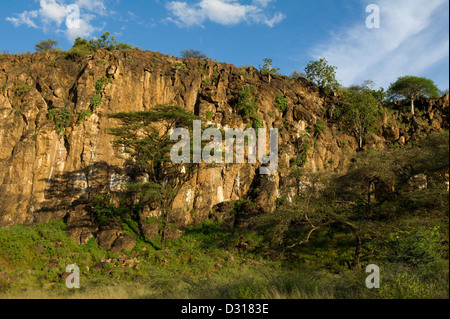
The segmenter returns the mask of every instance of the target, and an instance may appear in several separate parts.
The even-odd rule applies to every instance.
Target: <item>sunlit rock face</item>
[[[257,100],[258,114],[267,129],[278,128],[279,134],[278,170],[273,174],[265,176],[259,174],[259,164],[239,163],[201,168],[197,175],[179,193],[170,214],[171,221],[182,227],[202,222],[211,216],[213,207],[225,202],[238,200],[254,190],[255,209],[268,214],[274,211],[277,198],[284,196],[291,198],[301,191],[301,186],[292,182],[289,176],[292,160],[299,154],[307,138],[312,144],[303,168],[312,171],[344,172],[356,151],[358,144],[353,134],[342,129],[328,118],[328,109],[337,103],[338,96],[325,97],[316,86],[308,82],[274,75],[269,83],[268,78],[253,68],[239,69],[230,64],[192,59],[184,60],[148,51],[135,50],[130,52],[108,51],[101,49],[91,56],[69,58],[65,54],[48,52],[17,56],[3,55],[0,61],[0,227],[21,224],[29,225],[68,217],[80,224],[80,228],[72,231],[80,242],[86,242],[97,229],[79,205],[85,205],[97,194],[102,193],[120,196],[127,182],[146,177],[133,175],[133,170],[124,165],[123,150],[112,147],[113,138],[107,131],[119,123],[107,117],[109,113],[148,110],[160,104],[178,105],[202,117],[205,122],[220,128],[245,128],[252,124],[236,107],[236,95],[246,85],[252,86]],[[438,100],[417,102],[417,109],[428,115],[419,119],[416,132],[403,130],[395,119],[386,118],[378,126],[378,131],[365,147],[382,147],[393,142],[406,143],[420,129],[438,130],[448,126],[448,95]],[[103,76],[107,79],[100,91],[101,103],[92,114],[85,115],[96,92],[96,84]],[[67,110],[71,115],[62,130],[58,129],[50,110]],[[282,113],[276,106],[276,100],[282,92],[288,101],[287,109]],[[314,129],[320,119],[328,128],[317,135]],[[158,217],[158,210],[146,208],[143,214]]]

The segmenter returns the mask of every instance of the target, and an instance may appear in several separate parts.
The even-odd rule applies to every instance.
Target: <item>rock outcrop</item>
[[[202,169],[177,197],[170,217],[171,221],[181,227],[202,222],[209,217],[213,207],[245,196],[251,189],[258,188],[259,192],[255,202],[260,212],[271,213],[281,189],[288,197],[290,184],[288,173],[292,161],[304,148],[308,140],[311,145],[304,168],[314,171],[344,172],[359,146],[354,136],[329,119],[327,110],[337,103],[337,97],[326,97],[310,82],[274,75],[269,83],[268,78],[253,68],[240,69],[230,64],[192,59],[183,60],[153,52],[137,50],[126,52],[100,50],[91,56],[72,58],[63,53],[38,53],[18,56],[4,55],[0,60],[0,227],[21,224],[29,225],[67,217],[70,235],[80,243],[85,243],[96,233],[101,244],[109,248],[116,241],[126,250],[131,244],[130,239],[119,233],[116,226],[97,226],[85,208],[86,203],[98,193],[120,194],[124,183],[137,177],[127,170],[112,143],[113,138],[107,131],[118,123],[107,117],[108,113],[148,110],[160,104],[178,105],[220,127],[245,128],[252,122],[241,116],[236,107],[236,96],[244,85],[252,85],[257,98],[258,113],[267,128],[279,128],[279,170],[274,175],[262,176],[257,173],[258,164],[236,164]],[[448,95],[438,100],[423,100],[416,103],[419,115],[411,119],[400,112],[385,115],[382,123],[378,124],[378,132],[367,142],[366,147],[382,147],[391,143],[403,144],[421,132],[428,133],[448,126]],[[282,113],[276,106],[276,98],[282,92],[288,101],[287,109]],[[156,226],[150,224],[142,228],[150,238],[157,230]],[[320,119],[328,128],[319,132],[314,130]],[[145,217],[157,217],[158,212],[147,210]],[[94,112],[90,113],[95,95],[97,99]],[[63,117],[64,111],[71,117]]]

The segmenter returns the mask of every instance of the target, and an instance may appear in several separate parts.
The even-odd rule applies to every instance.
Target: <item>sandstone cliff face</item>
[[[259,176],[256,164],[238,164],[204,169],[179,193],[171,217],[172,222],[184,226],[205,221],[215,205],[241,198],[253,187],[258,187],[260,191],[255,203],[262,212],[271,213],[275,207],[275,201],[281,193],[288,196],[292,185],[287,177],[292,158],[296,158],[307,137],[314,142],[304,168],[314,171],[321,170],[343,172],[357,150],[357,142],[352,135],[327,119],[327,109],[336,103],[336,99],[324,97],[315,85],[279,76],[274,76],[270,82],[254,68],[240,69],[228,64],[193,59],[183,60],[153,52],[136,50],[129,52],[98,50],[94,55],[72,59],[61,53],[40,53],[18,56],[7,55],[0,58],[0,225],[33,224],[63,218],[76,211],[82,211],[80,204],[99,193],[120,193],[124,183],[136,177],[126,170],[111,142],[113,138],[106,130],[118,124],[105,115],[109,113],[147,110],[159,104],[171,104],[178,105],[221,127],[244,128],[249,124],[236,110],[236,95],[245,84],[254,85],[258,99],[258,113],[267,128],[279,128],[280,140],[279,169],[275,175]],[[388,143],[405,143],[421,131],[426,133],[448,126],[448,95],[440,100],[419,102],[417,108],[424,111],[424,117],[415,117],[413,130],[401,123],[409,120],[397,114],[386,114],[375,135],[368,142],[366,147],[383,147]],[[55,129],[55,121],[49,117],[49,110],[62,110],[66,108],[71,114],[64,132]],[[96,83],[103,77],[108,79],[100,89],[101,104],[93,113],[79,120],[80,114],[90,109],[91,99],[96,93]],[[275,99],[282,92],[288,100],[288,109],[282,114],[275,105]],[[313,132],[318,120],[324,121],[328,128],[321,132]],[[90,217],[79,213],[79,220],[89,223]],[[147,210],[147,217],[159,213]]]

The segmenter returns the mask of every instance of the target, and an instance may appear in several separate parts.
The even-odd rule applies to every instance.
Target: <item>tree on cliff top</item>
[[[58,45],[58,41],[50,39],[46,40],[44,40],[40,42],[35,45],[35,50],[38,52],[43,52],[48,51],[55,50],[55,46]]]
[[[73,47],[69,51],[69,55],[87,55],[91,54],[98,49],[101,48],[111,51],[112,50],[128,50],[133,49],[133,46],[124,43],[120,43],[116,41],[115,37],[108,32],[106,32],[102,35],[96,39],[87,40],[80,37],[78,37],[75,39]]]
[[[186,49],[181,51],[181,57],[184,59],[195,58],[199,59],[204,60],[208,59],[207,55],[201,51],[192,49]]]
[[[279,72],[280,68],[276,67],[275,67],[272,65],[273,61],[272,59],[266,58],[263,60],[264,64],[265,65],[258,67],[260,68],[260,72],[264,75],[267,75],[270,83],[272,75],[279,75]]]
[[[439,97],[439,90],[436,86],[432,80],[423,77],[411,76],[404,76],[398,78],[396,82],[391,84],[388,91],[392,99],[398,99],[407,98],[411,100],[411,114],[415,115],[414,101],[420,97],[436,98]]]
[[[327,60],[323,58],[319,59],[321,60],[315,61],[310,61],[305,68],[304,72],[307,79],[316,84],[327,92],[331,90],[335,90],[339,88],[339,84],[336,78],[336,71],[337,67],[329,65]]]
[[[177,106],[159,106],[149,111],[111,114],[109,117],[120,121],[120,126],[110,129],[110,133],[118,138],[113,141],[115,146],[122,148],[127,164],[133,168],[138,176],[144,175],[148,176],[147,181],[130,183],[128,187],[129,192],[137,197],[138,205],[142,210],[145,205],[149,205],[154,209],[159,209],[161,213],[159,220],[161,235],[161,249],[165,249],[166,245],[167,232],[170,220],[169,212],[177,195],[181,189],[193,176],[198,168],[199,164],[192,163],[173,163],[169,154],[176,141],[171,141],[170,134],[175,128],[184,128],[191,132],[193,128],[193,121],[200,118]]]

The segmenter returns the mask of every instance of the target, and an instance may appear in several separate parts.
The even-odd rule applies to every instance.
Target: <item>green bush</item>
[[[89,41],[80,37],[76,38],[73,47],[68,51],[68,55],[72,57],[77,56],[91,55],[98,49],[102,48],[110,51],[113,50],[129,50],[133,49],[133,46],[126,44],[117,42],[113,36],[109,32],[105,32],[104,34],[97,39],[93,39],[89,40]]]
[[[284,94],[282,93],[280,93],[276,99],[276,108],[282,113],[284,113],[286,111],[287,107],[287,100]]]
[[[92,115],[94,113],[90,110],[82,110],[79,115],[78,118],[78,123],[82,123],[86,116],[87,117],[88,117]]]
[[[17,86],[16,90],[16,94],[21,95],[23,95],[30,91],[33,88],[27,84],[29,83],[25,83],[23,84],[22,84],[18,86]]]
[[[206,115],[206,119],[209,120],[211,120],[214,116],[212,111],[207,111]]]
[[[111,195],[105,194],[97,194],[93,200],[92,203],[93,208],[94,206],[94,212],[97,220],[99,224],[102,224],[111,219],[115,217],[117,217],[117,213],[118,211],[116,207],[112,202],[112,198]]]
[[[327,126],[325,124],[323,120],[319,119],[316,124],[314,128],[315,135],[318,135],[326,131]]]
[[[440,228],[438,227],[428,228],[423,227],[414,230],[410,229],[404,230],[399,230],[389,234],[389,236],[386,240],[386,245],[387,251],[384,255],[385,259],[391,262],[400,262],[412,265],[424,264],[437,261],[442,258],[441,235]]]
[[[112,83],[112,79],[103,76],[96,81],[95,88],[95,92],[94,96],[92,96],[90,105],[91,111],[95,111],[98,107],[100,107],[102,102],[102,98],[101,94],[104,87],[107,83]]]
[[[238,111],[242,113],[247,119],[251,119],[253,123],[253,127],[256,129],[264,127],[264,124],[260,117],[257,113],[257,107],[256,103],[257,99],[253,94],[256,89],[252,86],[245,85],[237,95],[237,105]]]
[[[48,112],[49,118],[53,120],[54,121],[56,130],[60,133],[65,133],[65,131],[66,127],[70,124],[71,116],[70,110],[66,107],[62,108],[64,109],[50,109]]]

